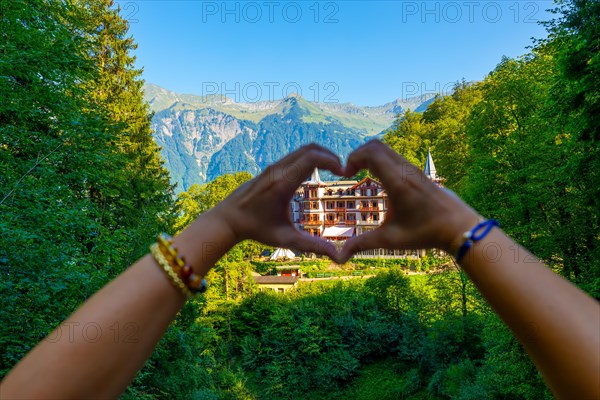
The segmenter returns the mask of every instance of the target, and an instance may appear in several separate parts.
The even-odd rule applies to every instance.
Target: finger
[[[338,257],[338,263],[346,263],[356,252],[373,249],[382,248],[388,248],[390,243],[389,234],[383,226],[373,231],[357,236],[353,237],[347,240]]]
[[[344,171],[340,161],[337,155],[321,146],[314,144],[310,144],[299,149],[285,157],[276,163],[268,167],[256,179],[261,191],[267,191],[274,183],[283,182],[284,189],[290,193],[298,188],[300,184],[308,178],[315,167],[328,170],[337,175],[342,175]]]
[[[284,166],[282,167],[295,164],[299,158],[305,157],[307,153],[315,152],[320,152],[329,155],[334,162],[332,163],[331,168],[323,167],[340,176],[343,172],[343,168],[341,167],[341,163],[338,156],[334,153],[328,149],[315,143],[311,143],[300,148],[278,161],[275,165]],[[333,169],[338,169],[334,171]]]
[[[379,141],[373,140],[360,147],[349,156],[345,171],[345,176],[352,176],[362,169],[368,169],[374,173],[381,181],[386,186],[403,179],[416,178],[422,179],[424,176],[420,170],[390,148]]]
[[[369,164],[370,158],[378,156],[386,146],[378,140],[374,139],[362,145],[353,151],[348,157],[345,168],[345,176],[348,177],[354,176],[359,170],[369,168]],[[376,173],[380,172],[381,168],[379,168],[380,162],[373,164],[372,172]]]
[[[317,237],[301,232],[291,226],[288,231],[281,235],[282,240],[281,244],[285,247],[295,250],[304,252],[315,253],[327,256],[334,260],[338,259],[338,251],[332,243]]]
[[[302,182],[308,178],[315,168],[324,169],[328,170],[337,175],[342,175],[344,170],[338,157],[330,151],[322,149],[309,149],[301,154],[294,162],[290,164],[282,165],[281,173],[286,190],[296,190]]]
[[[311,150],[302,154],[292,165],[298,169],[299,175],[305,178],[309,177],[315,167],[328,170],[337,175],[340,175],[344,173],[344,169],[338,156],[327,150]]]

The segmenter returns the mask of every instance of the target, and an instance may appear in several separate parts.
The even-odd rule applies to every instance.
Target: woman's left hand
[[[247,239],[253,239],[268,245],[327,255],[335,261],[338,257],[338,252],[332,244],[323,239],[311,236],[298,230],[292,223],[290,213],[290,201],[302,182],[308,178],[315,167],[328,170],[337,175],[343,175],[344,171],[339,159],[333,152],[315,144],[310,144],[299,149],[267,168],[257,177],[242,185],[223,201],[216,206],[212,211],[225,221],[235,236],[237,242]]]

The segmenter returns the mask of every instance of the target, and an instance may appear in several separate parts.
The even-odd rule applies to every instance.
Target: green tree
[[[423,118],[430,128],[431,144],[431,150],[434,155],[436,166],[441,176],[445,179],[444,185],[458,193],[462,191],[464,184],[464,178],[468,171],[470,159],[470,149],[466,134],[466,126],[474,106],[481,101],[481,92],[478,84],[470,84],[463,81],[456,84],[451,95],[437,98],[427,109],[423,114]]]
[[[561,174],[563,178],[559,183],[563,205],[555,233],[563,261],[563,274],[574,280],[596,297],[600,299],[600,241],[598,234],[600,227],[600,156],[598,143],[600,135],[600,27],[597,22],[600,11],[600,3],[590,0],[559,0],[555,11],[559,16],[546,24],[551,36],[539,46],[555,49],[556,72],[547,105],[547,114],[558,128],[557,139],[564,143],[569,156],[562,168]]]
[[[37,0],[29,1],[2,1],[0,24],[0,181],[0,268],[1,275],[0,334],[1,376],[36,343],[106,281],[115,267],[123,267],[120,236],[105,222],[111,218],[109,209],[95,200],[94,187],[104,186],[109,190],[117,191],[121,179],[117,172],[125,165],[108,128],[110,124],[107,113],[95,104],[80,83],[96,79],[99,73],[87,55],[94,49],[85,32],[87,11],[69,2]],[[99,245],[98,237],[109,238]]]
[[[456,84],[451,95],[437,97],[422,114],[408,111],[402,116],[398,116],[394,125],[384,136],[384,141],[392,148],[411,162],[423,167],[429,148],[434,155],[438,171],[445,180],[446,186],[460,193],[464,185],[464,178],[469,166],[470,149],[466,134],[466,127],[473,106],[481,101],[481,92],[478,84],[470,84],[463,81]]]
[[[143,99],[143,82],[140,78],[142,71],[134,67],[135,58],[132,54],[137,46],[132,37],[128,35],[128,22],[120,16],[120,8],[114,9],[114,0],[86,0],[84,3],[91,15],[88,21],[90,36],[93,46],[92,58],[99,72],[98,77],[86,85],[86,90],[92,94],[94,102],[101,108],[107,112],[111,122],[112,137],[117,143],[119,152],[125,156],[124,176],[126,184],[122,185],[118,193],[112,193],[96,188],[101,202],[105,201],[103,197],[113,198],[117,208],[113,211],[116,218],[115,223],[118,228],[124,230],[131,250],[127,262],[131,263],[147,251],[148,242],[159,232],[169,230],[173,223],[173,189],[170,184],[168,171],[164,168],[158,147],[153,139],[150,126],[151,114],[147,105]]]
[[[469,384],[460,386],[456,398],[473,400],[485,398],[489,399],[506,398],[537,399],[553,399],[552,395],[544,383],[540,374],[531,360],[520,344],[506,326],[493,312],[489,312],[483,319],[484,324],[479,333],[486,353],[475,371],[475,376],[471,375]]]
[[[0,211],[3,217],[0,222],[1,310],[0,347],[2,351],[1,375],[83,301],[142,254],[154,235],[167,225],[170,194],[164,169],[158,167],[158,148],[150,146],[152,139],[147,123],[149,117],[141,100],[139,73],[133,70],[129,42],[119,42],[127,30],[109,2],[44,0],[22,1],[2,2],[0,22],[0,93]],[[108,26],[120,24],[120,29],[112,30]],[[113,73],[118,74],[112,81],[107,77]],[[102,97],[103,89],[112,98]]]
[[[404,115],[398,115],[394,124],[384,136],[384,142],[410,162],[418,166],[423,166],[427,153],[428,147],[431,143],[431,130],[426,121],[424,121],[422,114],[407,110]]]
[[[252,178],[251,174],[247,172],[241,172],[239,173],[222,175],[211,182],[201,185],[193,184],[188,191],[180,193],[177,199],[177,207],[179,215],[175,225],[177,232],[181,231],[195,220],[197,216],[213,207],[223,200],[239,186]]]
[[[551,235],[547,222],[551,211],[547,206],[552,204],[556,195],[554,182],[557,178],[557,174],[548,174],[547,170],[559,170],[564,162],[566,155],[564,147],[556,143],[551,125],[541,112],[553,77],[552,58],[545,53],[534,53],[517,60],[505,58],[481,85],[483,100],[474,107],[466,128],[472,159],[463,195],[482,215],[499,219],[508,233],[527,248],[542,258],[549,260],[556,249],[548,244],[548,239]]]
[[[233,174],[225,174],[210,182],[202,185],[192,185],[188,191],[180,193],[178,196],[176,205],[179,215],[175,223],[175,230],[178,232],[182,230],[195,220],[197,216],[213,207],[223,200],[239,186],[252,178],[249,172],[240,172]],[[265,246],[254,241],[245,241],[236,245],[236,249],[241,249],[241,256],[229,254],[228,257],[238,261],[258,256],[265,248]]]

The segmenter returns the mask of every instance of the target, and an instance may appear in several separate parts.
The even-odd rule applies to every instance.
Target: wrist
[[[493,228],[499,226],[499,221],[492,219],[482,219],[478,224],[469,231],[465,232],[462,237],[458,242],[458,250],[455,254],[456,262],[460,263],[469,250],[478,242],[485,238]]]
[[[464,234],[472,229],[480,222],[484,219],[477,213],[471,209],[468,212],[458,213],[454,215],[450,218],[443,235],[442,250],[443,250],[453,256],[455,256],[464,241]]]
[[[215,263],[238,242],[236,236],[227,222],[213,209],[202,214],[186,229],[172,240],[179,253],[193,269],[195,273],[201,276],[205,276]]]

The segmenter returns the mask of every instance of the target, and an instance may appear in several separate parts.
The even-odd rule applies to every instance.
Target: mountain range
[[[294,94],[277,101],[235,102],[226,96],[218,95],[203,96],[176,93],[153,84],[146,84],[144,88],[145,98],[154,114],[152,121],[155,140],[162,149],[161,153],[170,172],[173,183],[177,183],[176,192],[186,190],[193,184],[207,182],[223,174],[246,171],[254,175],[283,156],[303,145],[312,142],[325,146],[344,159],[354,149],[371,138],[381,136],[405,110],[424,111],[434,98],[434,93],[405,99],[398,99],[380,106],[359,106],[349,103],[312,102]],[[330,176],[324,174],[325,180]]]

